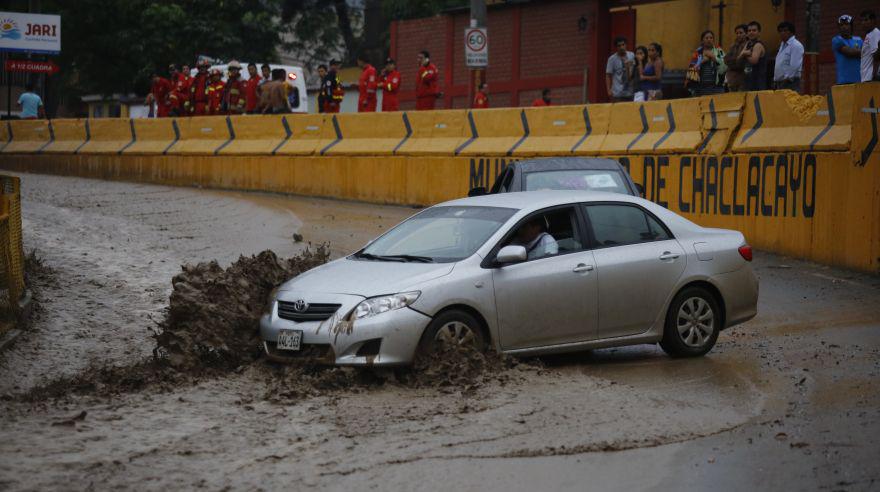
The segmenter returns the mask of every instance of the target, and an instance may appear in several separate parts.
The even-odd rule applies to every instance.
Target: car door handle
[[[582,264],[578,264],[572,271],[575,273],[580,273],[592,271],[594,269],[593,265]]]
[[[667,251],[659,255],[659,259],[663,261],[668,260],[674,260],[678,258],[679,258],[680,254]]]

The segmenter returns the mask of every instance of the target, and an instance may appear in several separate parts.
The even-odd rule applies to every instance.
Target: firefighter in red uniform
[[[213,115],[221,114],[222,103],[225,90],[225,85],[222,79],[222,74],[220,70],[215,68],[210,71],[211,79],[207,89],[208,105],[208,114]]]
[[[222,108],[226,114],[230,115],[241,114],[245,113],[245,98],[246,88],[245,83],[241,78],[241,66],[238,61],[234,60],[228,64],[228,76],[223,95],[223,99]]]
[[[171,109],[168,97],[172,90],[173,86],[169,80],[159,76],[158,74],[153,74],[151,90],[146,99],[146,104],[152,108],[152,103],[156,102],[156,117],[168,117]]]
[[[546,88],[542,90],[542,97],[533,101],[532,106],[536,107],[551,106],[551,90]]]
[[[416,94],[417,98],[416,103],[416,110],[431,110],[435,108],[436,101],[439,96],[439,89],[438,85],[439,73],[437,67],[430,61],[428,51],[423,51],[418,54],[419,71],[418,69]]]
[[[199,116],[208,114],[208,91],[210,83],[208,71],[209,65],[206,61],[201,61],[197,64],[198,72],[187,85],[188,98],[185,104],[185,110],[187,114]]]
[[[359,79],[359,89],[358,112],[375,112],[377,105],[377,89],[378,85],[377,74],[375,67],[368,63],[365,55],[362,54],[357,56],[357,64],[362,69],[362,73]]]
[[[472,106],[472,108],[477,109],[484,109],[489,107],[488,97],[486,93],[487,88],[487,84],[480,82],[477,86],[477,92],[476,92]]]
[[[339,113],[342,101],[344,97],[344,91],[337,75],[340,64],[337,60],[330,61],[330,68],[322,83],[322,93],[325,105],[324,112],[329,113]]]
[[[262,79],[257,71],[257,67],[255,63],[248,63],[248,70],[249,78],[245,84],[245,109],[248,114],[255,114],[258,112],[259,100],[258,87]]]
[[[382,112],[399,111],[399,105],[398,96],[401,78],[400,74],[396,69],[396,64],[394,59],[390,57],[386,59],[385,67],[380,78],[379,85],[384,92],[382,104]]]
[[[188,66],[184,65],[187,72],[178,71],[176,66],[172,64],[168,67],[171,74],[170,80],[172,84],[172,88],[168,96],[169,112],[169,116],[176,117],[184,115],[184,104],[186,101],[189,77],[188,76]]]

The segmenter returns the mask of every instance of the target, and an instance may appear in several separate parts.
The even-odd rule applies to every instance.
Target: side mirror
[[[488,194],[487,193],[487,191],[485,187],[476,187],[471,189],[468,193],[468,197],[480,196]]]
[[[640,197],[644,198],[645,196],[645,189],[643,185],[638,183],[634,183],[636,189],[639,194]]]
[[[527,260],[527,252],[525,247],[520,245],[509,245],[500,249],[495,259],[495,263],[500,265],[521,262]]]

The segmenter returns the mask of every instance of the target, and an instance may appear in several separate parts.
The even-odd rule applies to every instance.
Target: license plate
[[[282,350],[299,351],[301,348],[302,334],[302,330],[285,330],[283,329],[279,331],[277,339],[277,349]]]

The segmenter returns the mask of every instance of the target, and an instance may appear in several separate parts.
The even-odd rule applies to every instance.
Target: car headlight
[[[410,305],[419,297],[420,291],[414,291],[412,292],[400,293],[392,295],[376,297],[361,302],[355,309],[354,314],[355,319],[359,319],[374,316],[389,311],[400,309]]]
[[[272,289],[269,295],[268,300],[264,308],[263,314],[271,314],[273,310],[273,307],[279,291],[280,287],[275,287],[277,288]]]

